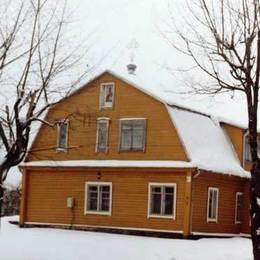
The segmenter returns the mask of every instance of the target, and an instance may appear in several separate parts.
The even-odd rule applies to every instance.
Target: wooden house
[[[185,237],[193,235],[233,236],[250,234],[249,211],[249,173],[244,168],[249,160],[246,138],[246,130],[226,122],[221,122],[206,115],[167,103],[162,99],[149,92],[145,87],[137,83],[134,75],[129,75],[127,78],[110,71],[105,71],[50,109],[46,117],[46,121],[53,123],[55,127],[42,125],[21,168],[23,176],[20,221],[20,226],[33,225],[64,226],[76,228],[86,228],[175,233]]]

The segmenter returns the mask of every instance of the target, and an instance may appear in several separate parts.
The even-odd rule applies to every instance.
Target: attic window
[[[120,139],[119,150],[122,151],[144,151],[145,149],[146,126],[146,120],[144,119],[140,119],[136,118],[138,119],[121,119],[120,122]]]
[[[99,118],[97,121],[97,128],[96,145],[96,152],[107,152],[108,146],[107,148],[108,140],[108,135],[109,119],[107,118]]]
[[[68,137],[68,121],[62,121],[57,124],[57,150],[61,151],[65,151],[67,149]]]
[[[100,97],[100,108],[111,108],[113,107],[114,97],[114,87],[115,89],[114,83],[103,83],[101,84]]]
[[[252,161],[250,147],[249,137],[249,133],[247,132],[244,137],[244,161],[250,161],[248,162]],[[258,155],[260,155],[260,136],[257,137],[258,149]]]

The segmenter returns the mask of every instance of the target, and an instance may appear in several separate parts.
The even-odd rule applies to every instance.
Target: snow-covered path
[[[243,238],[221,239],[202,239],[194,241],[188,240],[153,238],[90,232],[51,229],[27,228],[22,229],[8,223],[10,219],[16,219],[16,217],[2,219],[0,235],[0,260],[84,260],[181,260],[234,260],[252,260],[250,240]]]

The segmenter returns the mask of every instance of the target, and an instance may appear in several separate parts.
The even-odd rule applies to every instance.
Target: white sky
[[[97,0],[93,1],[89,0],[70,0],[69,4],[74,13],[74,32],[77,38],[80,34],[81,41],[89,47],[88,54],[88,60],[86,60],[86,66],[96,66],[93,75],[104,69],[111,69],[117,72],[126,72],[126,66],[130,61],[130,51],[128,47],[133,38],[138,42],[138,47],[135,51],[135,62],[137,66],[137,76],[141,77],[147,86],[142,86],[150,89],[155,92],[162,93],[177,103],[219,116],[226,117],[236,122],[246,124],[247,117],[247,113],[243,96],[236,94],[235,98],[231,99],[230,94],[213,97],[207,97],[203,96],[174,94],[173,92],[183,91],[182,82],[184,76],[176,72],[171,74],[166,70],[166,66],[170,67],[174,70],[181,68],[189,68],[191,64],[188,58],[171,47],[161,35],[160,30],[164,30],[165,24],[169,22],[170,14],[177,21],[181,20],[182,16],[186,14],[183,10],[183,1],[179,0],[167,1],[169,0]],[[190,75],[185,75],[186,79]]]
[[[181,68],[189,68],[191,65],[189,59],[172,48],[160,34],[160,28],[164,28],[170,16],[169,7],[173,17],[178,21],[187,14],[182,11],[183,0],[72,0],[68,0],[69,7],[73,12],[73,27],[72,34],[76,41],[80,41],[86,46],[85,49],[88,50],[88,59],[83,63],[86,68],[93,67],[95,68],[89,76],[92,76],[102,70],[107,69],[111,69],[117,72],[126,73],[126,66],[130,61],[130,51],[128,47],[130,42],[135,38],[139,46],[135,52],[135,62],[137,66],[137,76],[142,78],[144,83],[142,87],[147,88],[158,94],[162,95],[179,104],[218,116],[226,118],[240,124],[247,125],[247,113],[244,98],[240,95],[236,95],[232,100],[229,94],[213,97],[176,94],[175,92],[183,91],[182,85],[183,85],[182,79],[178,73],[171,74],[166,70],[166,66],[170,67],[174,70]],[[188,73],[185,78],[189,77]]]

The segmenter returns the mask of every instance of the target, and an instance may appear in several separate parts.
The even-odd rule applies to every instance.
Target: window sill
[[[56,148],[56,152],[60,152],[67,153],[68,151],[68,149],[66,148]]]
[[[100,110],[113,109],[113,105],[111,106],[106,106],[100,107]]]
[[[118,153],[131,153],[136,152],[141,153],[145,153],[145,149],[132,149],[128,150],[118,150]]]
[[[150,214],[150,216],[149,214],[147,218],[159,218],[170,219],[175,220],[175,219],[174,215],[160,215]]]
[[[216,219],[215,219],[207,219],[207,223],[215,223],[216,225],[217,221]]]
[[[107,212],[95,211],[85,211],[85,213],[83,214],[88,215],[98,215],[111,216],[111,212]]]

